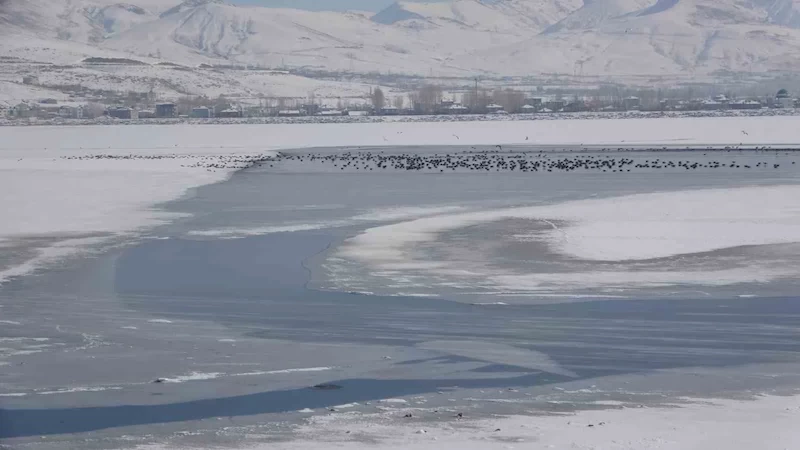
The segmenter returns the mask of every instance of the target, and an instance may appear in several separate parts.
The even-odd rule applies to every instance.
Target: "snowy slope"
[[[534,1],[514,0],[498,0],[494,1],[476,0],[453,0],[448,2],[430,3],[408,2],[397,2],[372,17],[372,21],[383,24],[416,28],[458,26],[471,28],[486,32],[524,34],[539,30],[559,20],[580,6],[582,0],[538,0]]]
[[[450,57],[471,49],[510,44],[531,33],[489,33],[464,25],[432,26],[425,29],[381,25],[358,13],[312,12],[295,10],[239,7],[213,2],[207,2],[196,6],[182,8],[157,20],[111,37],[102,44],[104,48],[178,61],[195,63],[210,59],[233,61],[270,67],[292,66],[363,72],[385,71],[425,74],[432,70],[452,74],[469,75],[473,67],[453,67],[448,61]]]
[[[466,57],[480,58],[495,66],[509,66],[524,60],[530,62],[528,70],[601,76],[679,74],[694,76],[724,71],[755,73],[772,70],[791,71],[800,68],[795,57],[800,51],[800,34],[796,28],[772,25],[766,10],[751,2],[704,0],[659,0],[637,11],[630,11],[637,0],[596,0],[563,20],[560,25],[520,43],[486,52],[477,52]],[[587,14],[594,9],[599,14]]]
[[[554,73],[604,76],[662,74],[709,75],[719,71],[747,72],[786,71],[800,68],[792,56],[798,49],[800,38],[792,25],[798,21],[795,1],[787,0],[590,0],[529,1],[521,0],[456,0],[434,3],[399,2],[370,18],[361,14],[315,13],[295,10],[233,7],[216,1],[193,0],[156,20],[109,37],[102,45],[108,49],[195,63],[205,59],[228,60],[271,67],[294,66],[358,72],[385,71],[470,77],[477,73],[524,75],[535,73]]]
[[[110,33],[118,32],[139,24],[153,20],[164,8],[179,1],[135,0],[131,3],[127,3],[123,0],[7,0],[0,10],[1,34],[6,35],[12,32],[20,32],[40,37],[53,37],[58,39],[83,43],[100,41]]]
[[[592,0],[585,3],[583,7],[576,11],[557,23],[547,28],[546,33],[551,33],[563,30],[586,29],[590,29],[600,26],[608,20],[618,18],[627,14],[635,12],[655,4],[655,0]]]
[[[326,12],[235,6],[216,0],[166,0],[7,0],[0,12],[0,55],[61,64],[74,64],[89,56],[130,58],[151,63],[163,61],[194,67],[201,64],[246,65],[273,68],[294,67],[358,73],[399,73],[456,77],[553,74],[580,75],[624,81],[654,76],[709,81],[723,73],[751,74],[800,71],[800,0],[543,0],[452,0],[434,3],[398,2],[378,14]],[[106,84],[119,81],[119,77],[105,79]]]

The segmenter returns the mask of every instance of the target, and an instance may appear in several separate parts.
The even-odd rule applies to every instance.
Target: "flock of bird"
[[[327,166],[332,170],[345,171],[380,171],[384,170],[436,172],[441,173],[460,171],[483,172],[558,172],[595,171],[615,173],[630,172],[637,169],[661,170],[738,169],[778,169],[782,165],[777,162],[758,161],[738,162],[733,159],[720,160],[711,158],[696,159],[634,158],[626,155],[594,154],[571,155],[555,152],[502,152],[498,150],[486,151],[438,154],[410,153],[387,154],[373,151],[333,153],[309,153],[303,154],[281,153],[274,157],[256,164],[262,166],[268,162],[271,167],[280,162],[311,163]]]
[[[62,157],[62,159],[71,160],[135,160],[139,161],[162,160],[187,160],[187,164],[182,164],[181,167],[196,168],[203,168],[210,171],[230,169],[243,169],[272,159],[272,154],[260,154],[202,155],[170,154],[145,155],[136,154],[90,154],[92,155],[69,156]]]
[[[498,145],[495,149],[433,154],[420,152],[390,153],[379,151],[350,151],[339,153],[293,153],[234,155],[195,155],[173,154],[144,155],[130,154],[98,154],[61,157],[70,160],[188,160],[180,167],[203,168],[210,171],[256,167],[273,167],[281,163],[314,163],[331,170],[346,171],[384,171],[388,170],[443,173],[448,172],[566,172],[587,171],[621,173],[643,170],[756,169],[778,169],[782,164],[795,165],[795,161],[774,158],[770,161],[754,161],[750,158],[745,158],[746,162],[738,161],[733,158],[715,158],[706,156],[725,149],[704,150],[703,157],[672,159],[665,157],[653,157],[652,153],[640,153],[649,157],[633,157],[625,152],[611,152],[577,153],[553,151],[504,151]],[[791,152],[783,150],[768,152],[773,156],[788,156]],[[765,154],[765,150],[755,149],[754,154]]]

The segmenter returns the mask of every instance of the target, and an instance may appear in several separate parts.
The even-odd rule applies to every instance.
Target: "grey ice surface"
[[[582,198],[679,189],[795,183],[796,170],[641,173],[611,175],[600,173],[529,176],[513,173],[354,173],[291,162],[241,171],[227,182],[198,189],[193,196],[164,206],[172,211],[193,213],[191,217],[153,231],[135,244],[0,286],[0,376],[0,443],[13,448],[126,448],[151,441],[187,445],[235,445],[255,433],[268,439],[291,439],[293,426],[308,416],[301,409],[328,415],[336,405],[358,403],[354,411],[375,412],[380,399],[403,397],[412,406],[449,411],[430,420],[448,420],[454,410],[473,415],[566,411],[597,407],[597,400],[652,405],[687,396],[745,397],[760,392],[784,392],[800,387],[800,302],[779,286],[762,286],[749,292],[757,297],[739,298],[723,290],[716,296],[684,294],[679,297],[528,304],[490,305],[497,298],[481,293],[479,305],[448,298],[448,291],[436,298],[352,294],[331,289],[324,261],[339,243],[376,222],[351,218],[389,207],[458,205],[481,208],[551,203]],[[256,229],[313,223],[324,225],[314,229],[225,239],[191,232],[224,229]],[[508,222],[442,236],[442,246],[462,232],[490,236]],[[749,154],[708,156],[757,160],[792,156]],[[517,266],[524,258],[502,250],[503,264]],[[400,152],[448,152],[456,149],[396,149]],[[313,389],[323,383],[339,389]],[[640,158],[666,157],[661,152]],[[680,154],[681,159],[704,157]]]

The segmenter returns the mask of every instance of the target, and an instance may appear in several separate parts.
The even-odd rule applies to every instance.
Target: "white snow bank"
[[[205,237],[214,237],[226,239],[232,239],[279,233],[289,233],[341,227],[360,222],[387,222],[450,213],[463,210],[466,208],[455,206],[443,206],[437,207],[405,207],[381,208],[370,210],[346,220],[338,220],[308,223],[288,223],[261,227],[239,228],[220,228],[204,230],[193,230],[188,232],[188,236]]]
[[[424,424],[399,418],[396,411],[383,414],[366,415],[354,413],[342,413],[312,418],[298,430],[300,437],[294,441],[238,446],[243,450],[299,450],[323,448],[335,448],[343,450],[379,449],[384,450],[426,450],[449,449],[469,450],[518,449],[647,450],[724,449],[729,450],[782,450],[795,448],[800,440],[800,427],[796,426],[800,416],[800,397],[761,396],[752,401],[726,400],[687,400],[686,404],[666,408],[624,408],[548,416],[514,416],[489,420],[451,420],[443,423],[431,421]],[[185,447],[164,445],[137,446],[137,450],[177,450]]]
[[[703,286],[723,286],[744,283],[766,283],[779,278],[796,277],[799,271],[793,267],[760,266],[753,265],[748,267],[705,271],[695,270],[609,271],[585,271],[573,273],[548,273],[503,275],[499,274],[490,274],[486,277],[493,287],[506,290],[505,294],[509,295],[522,293],[531,294],[535,297],[555,297],[554,292],[576,289],[590,289],[602,292],[618,292],[622,290],[638,288],[649,288],[688,285]],[[568,294],[563,296],[572,299],[587,299],[591,296]],[[596,298],[626,298],[618,295],[597,295]]]
[[[335,222],[306,223],[247,228],[225,228],[205,230],[192,230],[187,234],[191,236],[227,238],[239,238],[277,233],[291,233],[295,232],[316,230],[346,225],[348,222]]]
[[[172,383],[182,383],[194,381],[199,381],[212,380],[225,377],[244,377],[270,375],[278,375],[298,373],[313,373],[334,370],[334,367],[311,367],[309,368],[281,369],[266,371],[260,371],[241,373],[203,372],[192,372],[186,375],[160,378],[161,382]]]
[[[545,215],[551,220],[563,220],[577,223],[562,232],[555,230],[550,232],[550,238],[561,251],[575,257],[593,260],[639,260],[710,251],[739,246],[800,242],[800,185],[672,192],[636,195],[604,200],[590,200],[559,205],[534,212],[535,216]]]
[[[575,415],[537,417],[519,416],[491,420],[471,421],[455,421],[445,424],[408,424],[388,415],[378,419],[356,415],[337,415],[312,422],[301,430],[305,439],[283,444],[270,444],[270,448],[287,450],[313,448],[328,445],[347,450],[374,448],[388,449],[427,449],[456,448],[462,450],[525,448],[548,449],[679,450],[709,448],[724,448],[730,450],[748,450],[756,448],[767,450],[793,448],[800,439],[800,430],[794,425],[800,417],[800,397],[763,397],[753,401],[717,400],[709,401],[697,400],[694,404],[672,408],[644,409],[640,408],[582,412]]]
[[[191,374],[185,375],[168,378],[160,378],[161,381],[169,383],[181,383],[193,381],[197,381],[212,380],[224,375],[224,374],[216,372],[209,373],[197,372],[192,372]]]
[[[434,216],[372,228],[344,242],[336,256],[364,263],[376,273],[386,273],[395,279],[405,272],[435,272],[451,278],[459,274],[457,261],[435,260],[416,251],[423,243],[434,241],[440,233],[482,223],[514,218],[520,218],[549,224],[550,228],[530,236],[546,243],[555,251],[573,258],[602,261],[634,261],[705,252],[735,247],[800,242],[800,185],[777,186],[668,192],[576,201],[546,206],[524,207]],[[749,267],[700,272],[671,269],[667,271],[602,271],[571,273],[504,274],[483,274],[475,267],[461,270],[467,278],[477,279],[484,275],[497,288],[531,291],[539,290],[545,285],[551,288],[576,286],[592,288],[626,285],[651,286],[686,284],[722,285],[746,282],[766,282],[773,278],[795,274],[791,267]]]
[[[187,162],[183,160],[124,161],[116,160],[77,161],[60,159],[58,152],[45,152],[32,150],[27,152],[13,152],[17,159],[6,158],[7,151],[0,151],[0,203],[5,211],[4,220],[0,221],[0,235],[6,238],[29,236],[128,232],[162,223],[173,216],[154,210],[153,205],[180,197],[191,187],[214,182],[224,178],[224,172],[209,172],[204,169],[188,169],[179,167]]]
[[[311,367],[309,368],[283,369],[277,370],[265,371],[261,371],[242,373],[234,374],[231,376],[248,376],[271,375],[279,374],[302,373],[310,373],[317,372],[330,371],[336,369],[333,367]]]
[[[4,211],[0,226],[0,235],[5,239],[43,237],[64,239],[49,246],[38,249],[36,255],[26,263],[0,271],[0,284],[5,279],[29,273],[43,265],[64,259],[90,246],[102,244],[109,237],[137,232],[173,219],[175,215],[154,209],[154,205],[177,198],[185,194],[189,188],[222,180],[226,176],[226,172],[209,172],[204,169],[189,169],[181,167],[187,160],[131,161],[110,160],[76,161],[60,159],[58,152],[38,150],[18,151],[0,150],[0,207]]]
[[[388,268],[395,268],[408,262],[405,250],[414,244],[433,240],[440,233],[477,224],[514,218],[545,222],[554,227],[544,233],[544,237],[556,250],[577,258],[609,261],[640,260],[703,252],[739,246],[800,242],[800,185],[783,185],[778,186],[678,191],[576,201],[546,206],[524,207],[434,216],[373,228],[347,241],[343,254]],[[554,225],[554,221],[565,221],[569,224],[562,229]]]
[[[80,387],[66,388],[54,390],[46,391],[39,391],[35,393],[38,395],[53,395],[75,393],[100,392],[103,392],[111,390],[122,390],[123,388],[118,386],[114,386],[104,387]]]
[[[191,188],[223,180],[231,171],[187,167],[203,158],[214,155],[251,154],[283,149],[340,146],[546,144],[677,144],[750,144],[754,145],[800,143],[800,130],[793,117],[735,117],[731,118],[590,120],[502,122],[332,124],[284,125],[211,125],[36,127],[3,127],[0,131],[0,209],[4,212],[0,225],[0,240],[32,236],[114,234],[135,233],[174,217],[153,208],[159,203],[181,197]],[[146,155],[189,154],[198,159],[120,160],[63,160],[62,156],[92,155],[97,153]],[[18,268],[12,275],[22,274]]]
[[[218,154],[222,148],[224,153],[316,147],[414,145],[485,145],[508,144],[551,145],[737,145],[772,145],[800,143],[800,132],[795,125],[798,118],[790,117],[734,117],[525,121],[463,122],[436,123],[430,122],[341,124],[223,125],[173,125],[38,127],[8,127],[0,130],[0,150],[42,149],[135,150],[137,154],[157,154],[163,150],[190,149],[192,154]]]

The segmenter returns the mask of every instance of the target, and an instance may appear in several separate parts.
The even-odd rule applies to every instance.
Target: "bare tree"
[[[86,118],[91,119],[99,117],[103,115],[106,109],[104,105],[97,103],[92,102],[87,105],[84,110],[84,114]]]
[[[428,114],[434,113],[442,102],[442,89],[438,86],[429,84],[423,86],[411,95],[412,104],[417,113]]]
[[[492,101],[488,91],[484,89],[481,89],[476,91],[469,91],[462,96],[462,102],[464,105],[469,107],[472,113],[481,113],[486,112],[487,107]]]
[[[506,112],[513,113],[517,113],[521,111],[525,103],[525,95],[523,92],[509,88],[504,90],[495,90],[493,94],[493,99],[494,103],[501,105]]]
[[[371,100],[373,107],[376,111],[380,111],[384,108],[386,101],[385,96],[382,90],[378,87],[378,88],[374,89],[371,96]]]
[[[179,115],[190,114],[194,108],[211,105],[212,101],[205,96],[184,96],[179,98],[176,102],[176,108]]]
[[[215,113],[231,108],[231,104],[224,95],[220,95],[214,102],[213,108]]]
[[[398,109],[398,110],[402,110],[404,107],[405,99],[403,96],[399,96],[394,98],[393,103],[394,107]]]

